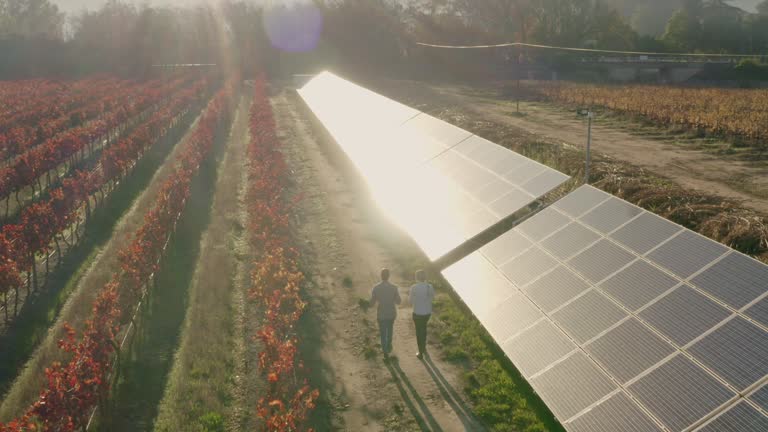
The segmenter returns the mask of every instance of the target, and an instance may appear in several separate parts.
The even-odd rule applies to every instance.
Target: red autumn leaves
[[[258,402],[257,413],[263,423],[263,429],[272,432],[289,432],[307,430],[306,422],[308,414],[314,407],[319,394],[318,390],[312,390],[304,376],[304,365],[296,358],[299,341],[295,327],[307,304],[300,298],[300,287],[304,277],[298,267],[298,252],[291,247],[292,241],[289,228],[289,205],[284,194],[289,171],[279,147],[281,143],[277,136],[276,126],[266,90],[266,81],[262,78],[255,80],[255,93],[250,115],[249,178],[248,198],[250,219],[249,232],[255,256],[252,278],[251,295],[263,309],[263,318],[257,335],[263,348],[259,355],[259,367],[267,382],[267,391]]]
[[[135,126],[129,134],[105,149],[95,167],[89,171],[76,171],[63,180],[60,187],[51,191],[47,200],[31,204],[22,209],[18,225],[9,224],[2,227],[0,234],[0,295],[4,296],[6,320],[10,309],[7,303],[7,294],[11,289],[16,292],[14,316],[18,310],[18,290],[23,283],[21,273],[27,272],[29,284],[36,288],[37,284],[35,266],[36,256],[48,253],[53,244],[60,250],[59,240],[70,227],[80,223],[83,216],[88,217],[91,210],[91,196],[96,192],[108,188],[125,175],[150,146],[162,137],[178,116],[196,100],[207,85],[206,80],[199,80],[182,90],[177,90],[170,100],[141,123]]]
[[[214,97],[182,151],[173,172],[161,187],[154,202],[132,240],[119,254],[120,269],[114,273],[110,282],[102,288],[93,306],[91,316],[80,334],[70,328],[59,346],[71,356],[67,362],[53,364],[45,370],[47,381],[37,402],[20,418],[8,424],[0,425],[0,432],[43,431],[77,431],[83,428],[94,409],[107,399],[111,384],[114,358],[119,357],[119,338],[124,332],[154,273],[158,270],[160,261],[190,192],[190,184],[203,160],[211,155],[216,129],[226,122],[235,87],[231,86]],[[251,141],[248,150],[248,183],[247,199],[250,218],[248,230],[254,256],[250,294],[263,310],[257,335],[263,349],[258,356],[258,364],[267,384],[255,410],[263,430],[273,432],[312,431],[307,426],[307,418],[320,393],[307,383],[305,367],[297,357],[300,342],[296,327],[307,306],[299,294],[304,277],[299,268],[299,255],[293,244],[290,229],[290,202],[286,199],[285,184],[291,174],[282,155],[264,78],[255,81],[255,96],[250,115]],[[49,206],[65,209],[75,205],[76,197],[87,193],[125,170],[124,160],[135,158],[137,153],[130,138],[104,152],[98,180],[79,172]],[[154,137],[163,124],[159,122],[137,132],[136,143],[143,143],[145,136]],[[3,231],[0,235],[0,257],[12,253],[13,249]],[[17,261],[0,259],[0,272],[7,268],[19,270]],[[44,247],[46,233],[40,228],[35,246]],[[20,283],[9,272],[5,281],[0,274],[0,284]]]
[[[103,139],[116,129],[124,128],[129,120],[150,108],[182,87],[189,84],[190,77],[181,77],[168,84],[156,81],[141,85],[126,86],[118,83],[103,89],[99,87],[93,90],[96,100],[85,107],[62,113],[54,112],[53,116],[59,115],[66,120],[54,128],[45,126],[48,122],[59,121],[42,115],[23,117],[13,127],[4,132],[0,128],[0,143],[5,142],[4,159],[8,159],[8,164],[0,170],[0,200],[5,200],[27,187],[41,191],[43,176],[48,176],[50,172],[65,162],[74,162],[88,150],[97,139]],[[38,107],[43,113],[48,110]],[[44,97],[40,103],[46,102]],[[39,130],[50,131],[45,133]]]
[[[190,138],[185,141],[174,169],[162,186],[142,225],[135,234],[133,240],[120,253],[121,268],[112,275],[112,280],[102,288],[92,308],[92,314],[80,335],[68,328],[67,337],[59,343],[60,347],[72,356],[66,363],[55,363],[46,369],[47,382],[38,400],[21,418],[4,425],[0,424],[0,432],[19,432],[32,430],[66,432],[83,430],[93,410],[107,398],[110,387],[113,360],[119,347],[118,337],[126,327],[153,273],[157,268],[170,236],[189,196],[190,183],[197,173],[201,162],[211,154],[215,131],[226,122],[234,87],[228,86],[214,97],[201,117]]]

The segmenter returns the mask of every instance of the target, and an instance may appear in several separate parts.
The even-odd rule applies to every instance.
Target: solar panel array
[[[325,71],[299,90],[299,94],[364,177],[378,204],[389,217],[412,237],[430,259],[437,259],[521,209],[570,178],[565,175],[450,124],[372,92]]]
[[[574,432],[649,431],[768,431],[768,266],[590,186],[583,186],[443,272],[446,279],[566,428]]]

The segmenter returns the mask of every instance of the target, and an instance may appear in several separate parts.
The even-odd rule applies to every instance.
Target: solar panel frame
[[[479,253],[476,252],[443,271],[442,274],[467,305],[472,304],[473,292],[474,287],[492,287],[490,292],[509,292],[504,298],[519,290],[516,286]],[[490,307],[479,309],[473,309],[473,313],[478,317],[482,316],[491,311],[497,304]],[[469,281],[468,275],[473,275],[472,281]],[[479,275],[481,278],[477,280]]]
[[[739,309],[752,302],[766,291],[764,287],[768,285],[768,267],[747,256],[737,253],[729,253],[723,258],[702,272],[691,279],[691,284],[705,291],[736,309]]]
[[[503,175],[502,177],[511,183],[517,185],[521,185],[531,179],[535,178],[548,171],[546,167],[533,161],[527,161],[526,163],[515,167]]]
[[[768,417],[756,409],[744,400],[736,404],[707,424],[696,430],[698,432],[763,432],[768,431]]]
[[[485,162],[486,168],[502,178],[504,174],[530,162],[531,160],[517,153],[511,152],[506,152]],[[548,170],[544,172],[551,172]]]
[[[632,220],[644,211],[637,207],[617,198],[610,198],[585,214],[579,218],[581,222],[606,235]]]
[[[731,312],[711,300],[685,284],[677,288],[643,310],[637,315],[681,347],[686,345],[707,331],[731,316]]]
[[[749,400],[758,405],[762,409],[768,413],[768,384],[764,384],[764,385],[755,390],[752,394],[749,395]]]
[[[569,176],[553,170],[547,169],[546,170],[521,185],[521,188],[528,193],[534,196],[542,196],[552,190],[559,186],[570,178]]]
[[[493,262],[497,262],[503,264],[512,259],[518,256],[533,245],[533,243],[515,230],[509,230],[496,239],[495,241],[484,246],[480,251],[483,255],[489,258]]]
[[[483,313],[479,316],[480,320],[484,325],[490,334],[497,340],[504,341],[514,336],[539,320],[543,315],[521,292],[514,292],[487,313]],[[514,316],[516,320],[508,320],[508,316]]]
[[[636,312],[671,289],[681,284],[678,280],[645,261],[637,260],[628,266],[599,284],[600,289],[630,310]]]
[[[617,385],[582,352],[577,352],[528,380],[534,389],[550,407],[557,418],[564,422],[600,400],[612,392],[618,389]],[[567,388],[573,391],[563,392],[561,388]]]
[[[532,196],[521,190],[515,189],[510,189],[508,193],[499,198],[488,205],[491,211],[500,219],[507,215],[512,214],[528,205],[533,200]]]
[[[735,317],[700,340],[687,349],[695,358],[738,390],[743,391],[768,376],[768,333],[757,327],[741,317]]]
[[[601,237],[596,233],[578,222],[572,222],[540,242],[541,246],[556,257],[562,260],[566,260],[598,241]]]
[[[525,221],[516,227],[515,230],[520,232],[533,241],[537,242],[549,236],[556,230],[565,226],[572,221],[566,216],[550,207],[536,213],[536,216]]]
[[[586,345],[585,350],[613,376],[618,382],[625,384],[645,371],[650,369],[655,365],[677,351],[677,349],[664,340],[635,318],[629,318],[605,334]]]
[[[465,241],[515,210],[526,206],[523,199],[515,200],[513,192],[497,196],[503,189],[483,191],[491,185],[510,181],[511,190],[531,193],[531,200],[559,185],[558,180],[564,175],[502,148],[449,124],[350,83],[348,87],[360,91],[351,97],[358,102],[339,112],[318,112],[331,106],[318,95],[323,92],[309,86],[299,92],[342,148],[361,171],[382,162],[354,160],[369,151],[360,149],[361,131],[343,131],[344,124],[355,123],[368,134],[384,131],[374,141],[386,144],[386,139],[401,135],[392,147],[411,158],[402,165],[432,170],[446,180],[442,183],[450,200],[446,205],[465,213],[445,217],[457,231],[439,240],[445,251],[453,243]],[[661,239],[664,235],[646,228],[646,235],[625,236],[626,233],[640,228],[629,228],[632,224],[651,221],[649,214],[593,188],[585,186],[554,205],[552,214],[567,215],[564,222],[571,223],[573,218],[580,218],[606,237],[599,242],[610,239],[609,245],[621,245],[634,254],[644,255],[692,286],[683,285],[661,297],[654,297],[650,306],[646,304],[631,312],[645,313],[678,290],[688,288],[711,302],[710,296],[728,304],[731,309],[745,309],[745,315],[765,325],[763,314],[765,295],[749,289],[753,286],[747,281],[745,290],[718,291],[724,280],[731,280],[731,285],[737,285],[739,280],[728,279],[727,271],[718,273],[719,269],[733,269],[730,260],[752,264],[743,257],[703,237],[691,236],[689,231],[673,232],[668,239]],[[481,322],[493,328],[500,339],[512,333],[492,312],[505,302],[494,297],[513,292],[508,298],[533,299],[527,289],[544,277],[532,276],[520,292],[514,283],[501,275],[494,266],[478,253],[476,259],[487,264],[484,270],[487,274],[482,281],[484,299],[480,300],[466,277],[454,276],[452,284],[465,284],[456,291],[471,304],[472,310],[480,312]],[[596,284],[601,271],[585,269],[578,261],[562,263],[565,252],[559,253],[551,246],[545,255],[554,260],[555,266],[581,267],[581,276]],[[527,307],[531,317],[520,321],[519,327],[527,326],[509,339],[514,340],[542,323],[554,326],[547,316],[541,320],[536,313],[531,302]],[[539,248],[535,244],[554,232],[551,226],[545,232],[529,230],[526,240],[533,241],[528,249]],[[365,105],[366,98],[372,98],[370,104],[382,113],[374,119],[367,118],[358,108]],[[719,334],[717,329],[708,334],[697,336],[700,340],[683,349],[693,353],[714,335]],[[608,292],[608,284],[601,284],[591,292],[609,294],[605,298],[625,307],[624,303]],[[485,208],[495,201],[498,214],[492,215],[474,209],[475,204]],[[565,360],[533,378],[539,379],[560,366],[570,364]],[[630,385],[635,385],[655,374],[670,360]],[[537,268],[541,274],[550,271],[549,260],[541,258],[545,263]],[[678,242],[693,252],[692,256],[680,255]],[[585,352],[577,351],[568,358],[583,358],[590,364]],[[524,251],[513,250],[509,262],[520,257]],[[620,324],[594,340],[598,341],[622,326]],[[760,380],[756,375],[737,386]],[[747,270],[733,274],[755,276]],[[398,127],[396,132],[385,133],[388,128]],[[336,86],[342,81],[337,77],[332,79]],[[509,255],[496,251],[488,255]],[[613,258],[613,254],[602,254],[603,258]],[[735,318],[737,322],[750,324],[741,318]],[[414,146],[406,145],[409,136]],[[380,149],[374,154],[385,156]],[[509,199],[499,202],[507,194]],[[441,251],[433,251],[431,258]],[[606,282],[619,274],[612,274]],[[484,191],[481,199],[475,197]]]
[[[661,427],[644,411],[623,392],[619,392],[609,398],[601,402],[590,410],[571,420],[565,425],[566,429],[571,432],[662,432]]]
[[[563,265],[558,265],[549,272],[522,288],[536,304],[545,312],[550,313],[587,290],[590,289],[590,285],[568,270]]]
[[[501,345],[504,352],[526,378],[535,374],[577,349],[577,345],[549,320],[543,319],[514,337],[509,339]]]
[[[531,282],[539,276],[558,265],[557,261],[537,246],[533,246],[515,258],[508,261],[500,267],[501,272],[511,280],[515,285],[522,286]]]
[[[583,295],[575,299],[560,309],[551,314],[552,319],[556,322],[578,343],[583,344],[605,331],[628,316],[625,312],[602,294],[594,290],[589,290]]]
[[[613,232],[608,236],[631,250],[641,255],[645,254],[684,229],[682,227],[649,212],[644,212],[636,218]]]
[[[401,104],[329,73],[322,73],[299,90],[300,95],[366,180],[381,208],[408,234],[412,237],[431,260],[436,260],[508,217],[527,207],[541,196],[567,180],[567,176],[449,123]],[[426,224],[402,208],[412,202],[425,205],[441,216],[441,224]],[[398,173],[394,176],[385,170],[385,166],[398,166]],[[485,208],[490,212],[474,211],[479,207]],[[373,116],[369,110],[373,110],[382,116]]]
[[[492,242],[482,248],[484,257],[541,309],[544,317],[506,341],[498,341],[505,353],[531,383],[560,420],[568,426],[571,422],[563,417],[563,402],[544,395],[533,383],[567,359],[549,359],[542,336],[537,344],[531,330],[547,327],[557,330],[553,334],[565,335],[573,346],[560,347],[563,352],[555,350],[548,355],[569,357],[582,355],[601,369],[618,388],[641,389],[648,382],[665,373],[670,364],[684,362],[683,372],[700,379],[715,392],[708,397],[718,403],[727,396],[728,400],[692,421],[691,425],[696,424],[718,409],[726,409],[738,400],[735,392],[721,379],[691,361],[689,349],[704,340],[727,320],[740,313],[732,306],[726,306],[711,293],[692,284],[696,277],[715,267],[727,255],[721,254],[689,274],[690,281],[652,259],[652,254],[688,231],[672,223],[657,223],[661,219],[642,210],[630,210],[623,219],[601,225],[603,232],[594,227],[586,227],[599,235],[598,240],[572,257],[564,259],[569,253],[567,230],[588,214],[599,214],[596,207],[607,207],[610,196],[601,192],[583,191],[592,187],[582,187],[503,235],[499,245]],[[568,326],[557,319],[557,314],[576,302],[586,292],[602,296],[622,312],[606,323],[580,335],[563,333]],[[636,327],[635,332],[624,336],[638,345],[634,354],[637,365],[625,363],[621,371],[597,349],[602,344],[610,345],[610,337],[627,325]],[[548,278],[569,274],[581,282],[574,294],[563,294],[563,299],[547,299],[547,290],[557,286],[571,288],[571,282],[548,284]],[[624,236],[632,225],[646,229],[658,225],[666,228],[667,240],[656,236],[643,243]],[[604,252],[595,254],[605,268],[600,270],[586,268],[574,258],[602,243]],[[753,299],[754,305],[745,306],[743,315],[759,316],[763,306],[768,317],[768,293]],[[726,248],[705,238],[705,253],[716,254]],[[641,400],[632,392],[632,400],[640,404],[639,411],[646,412],[654,405]],[[692,317],[678,311],[680,305],[700,311]],[[666,413],[660,417],[654,413],[652,417],[664,422],[680,422]],[[571,314],[588,321],[591,315],[582,312]],[[541,345],[541,352],[523,353],[523,348],[535,349]],[[627,346],[622,354],[633,355],[633,347]],[[655,410],[666,405],[656,401]],[[605,278],[601,276],[618,267],[615,271]],[[621,225],[609,231],[618,221],[623,221]],[[599,403],[579,416],[594,410]],[[563,245],[563,251],[554,250],[559,245]],[[571,385],[562,385],[563,389],[572,389]],[[505,242],[509,244],[508,249],[500,246]],[[546,263],[537,267],[536,261]],[[632,278],[640,280],[627,284]],[[649,358],[637,359],[641,354]],[[536,363],[536,355],[543,358]]]
[[[628,391],[636,398],[658,419],[671,431],[680,432],[695,424],[703,418],[736,398],[736,394],[714,377],[699,367],[683,355],[678,354],[660,366],[627,387]]]
[[[454,146],[471,137],[472,133],[439,119],[425,113],[420,113],[403,123],[401,129],[406,130],[412,130],[435,137],[441,142],[446,143],[445,147],[449,148]]]
[[[481,202],[487,205],[501,198],[505,195],[510,192],[509,183],[506,182],[500,179],[495,179],[490,183],[485,185],[475,192],[476,198]]]
[[[707,238],[693,232],[684,230],[648,254],[648,258],[662,267],[667,269],[681,278],[686,279],[693,275],[728,252],[728,248]]]
[[[604,238],[568,260],[567,264],[581,274],[584,278],[592,283],[597,284],[617,272],[637,259],[637,257],[626,251],[614,243]]]
[[[577,219],[590,210],[612,197],[611,195],[592,187],[580,187],[552,205],[554,207],[573,218]]]
[[[755,303],[745,310],[745,315],[764,326],[768,327],[768,295]]]

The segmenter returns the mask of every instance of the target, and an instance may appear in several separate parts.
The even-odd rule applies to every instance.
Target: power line
[[[153,64],[152,67],[160,67],[164,68],[179,67],[208,67],[217,66],[217,64]]]
[[[480,49],[510,47],[525,47],[564,51],[611,54],[638,55],[661,56],[688,57],[724,57],[728,58],[739,57],[749,58],[760,57],[765,57],[766,54],[758,55],[728,54],[683,53],[644,52],[638,51],[625,51],[605,50],[582,48],[562,47],[515,42],[487,45],[442,45],[417,42],[417,45],[434,48],[447,49]]]

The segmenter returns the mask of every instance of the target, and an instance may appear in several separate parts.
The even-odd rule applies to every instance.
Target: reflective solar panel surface
[[[310,80],[299,92],[300,96],[356,167],[367,183],[376,202],[389,218],[413,238],[431,260],[437,259],[511,215],[527,206],[568,179],[565,175],[448,123],[365,89],[330,73],[325,72]]]
[[[763,432],[768,430],[768,418],[759,411],[753,406],[745,402],[740,402],[702,428],[697,430],[701,432]]]
[[[522,309],[500,309],[492,316],[493,329],[488,332],[569,431],[616,431],[765,430],[768,410],[768,266],[587,185],[583,186],[443,272],[446,278],[469,307],[487,292],[481,281],[493,279]],[[491,313],[485,309],[475,312],[487,329]],[[471,292],[461,286],[472,286]]]

